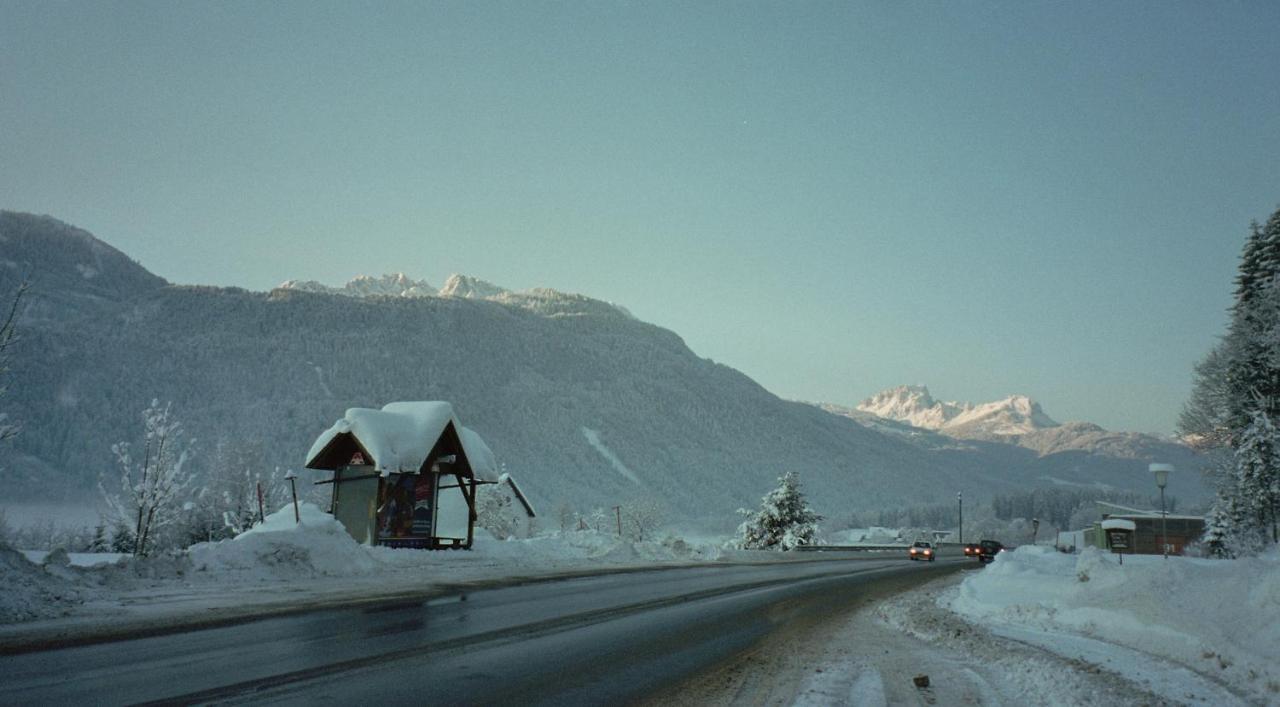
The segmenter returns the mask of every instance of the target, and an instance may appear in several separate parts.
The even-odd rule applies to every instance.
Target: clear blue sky
[[[266,289],[290,277],[340,283],[357,274],[402,271],[439,285],[449,272],[464,272],[515,288],[547,286],[610,300],[682,335],[695,352],[740,369],[783,397],[851,403],[893,384],[928,383],[939,398],[981,400],[1028,393],[1059,419],[1087,419],[1111,428],[1169,432],[1189,388],[1190,368],[1223,330],[1237,256],[1249,223],[1280,207],[1280,3],[1107,2],[1103,3],[492,2],[420,3],[0,2],[0,207],[51,214],[90,230],[171,281]]]

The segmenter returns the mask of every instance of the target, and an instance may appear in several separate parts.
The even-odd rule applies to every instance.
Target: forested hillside
[[[220,441],[255,453],[268,468],[299,468],[313,439],[351,406],[378,407],[393,400],[451,400],[464,424],[480,432],[545,517],[566,503],[581,511],[653,499],[675,518],[719,529],[735,524],[734,509],[753,505],[784,471],[795,470],[818,511],[829,514],[881,504],[949,499],[961,487],[977,496],[1038,481],[1038,457],[1028,450],[964,443],[926,444],[879,432],[814,407],[781,400],[735,370],[694,355],[678,336],[594,299],[542,290],[490,300],[455,297],[352,297],[287,290],[259,293],[234,289],[167,285],[119,253],[52,219],[7,213],[0,223],[7,265],[0,269],[0,291],[10,291],[25,274],[32,278],[31,303],[13,363],[13,384],[0,405],[23,425],[23,433],[0,460],[9,493],[44,498],[84,494],[111,465],[110,445],[139,433],[139,414],[152,398],[170,401],[205,457]],[[1128,467],[1076,468],[1070,483],[1108,482],[1127,488],[1148,481],[1130,459]],[[90,257],[95,276],[82,274]]]

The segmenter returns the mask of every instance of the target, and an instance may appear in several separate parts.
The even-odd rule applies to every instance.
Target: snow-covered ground
[[[196,545],[179,554],[139,559],[109,555],[21,552],[0,547],[0,642],[31,634],[35,630],[57,630],[63,633],[198,618],[206,620],[430,591],[452,585],[644,566],[709,562],[749,554],[671,538],[650,542],[628,542],[611,534],[592,531],[556,533],[525,540],[498,540],[478,528],[472,551],[428,551],[365,546],[356,543],[331,516],[308,504],[301,504],[302,522],[296,524],[291,504],[268,516],[265,522],[231,540]]]
[[[1280,554],[1235,561],[1129,556],[1122,567],[1114,556],[1093,550],[1070,556],[1044,547],[1027,546],[1005,553],[985,568],[973,564],[960,573],[922,585],[908,585],[870,600],[857,611],[790,632],[711,675],[700,678],[667,700],[674,704],[777,704],[869,707],[901,704],[1074,705],[1280,705]],[[917,687],[913,678],[927,675],[928,687]]]
[[[1117,557],[1089,547],[1078,555],[1064,555],[1043,547],[1024,547],[1002,554],[985,571],[975,574],[939,599],[938,604],[993,633],[1120,673],[1173,702],[1221,704],[1223,690],[1260,703],[1280,704],[1280,565],[1280,554],[1274,551],[1259,558],[1226,561],[1179,557],[1127,556],[1121,566]]]

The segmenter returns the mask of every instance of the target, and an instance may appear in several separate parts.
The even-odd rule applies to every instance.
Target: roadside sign
[[[1128,531],[1120,530],[1118,531],[1109,531],[1109,544],[1112,550],[1124,550],[1129,548],[1129,538],[1130,534]]]

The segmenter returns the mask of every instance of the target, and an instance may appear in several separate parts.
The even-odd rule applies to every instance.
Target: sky
[[[1191,368],[1223,332],[1237,258],[1250,225],[1280,208],[1280,42],[1280,3],[554,2],[137,2],[61,3],[0,1],[0,208],[49,214],[88,230],[172,282],[268,289],[289,278],[340,284],[359,274],[402,272],[438,285],[456,271],[516,289],[545,286],[621,303],[640,318],[678,332],[695,353],[735,367],[783,398],[851,404],[895,384],[927,384],[938,399],[983,401],[1026,393],[1058,420],[1085,419],[1115,429],[1171,433],[1191,384]]]

